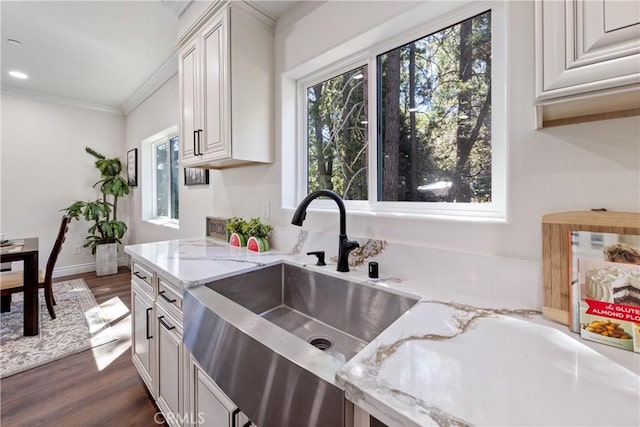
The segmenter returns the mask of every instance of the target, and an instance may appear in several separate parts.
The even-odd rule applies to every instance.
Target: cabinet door
[[[640,3],[633,1],[605,0],[584,1],[576,1],[575,8],[575,52],[572,58],[568,58],[568,68],[572,68],[599,62],[607,61],[639,53],[640,49]]]
[[[204,427],[225,427],[237,425],[237,423],[233,423],[233,417],[238,417],[239,414],[235,405],[215,384],[191,356],[190,360],[191,394],[191,417],[194,425]]]
[[[640,20],[638,3],[613,0],[568,0],[563,1],[545,0],[536,3],[536,46],[538,66],[538,100],[579,94],[604,89],[610,89],[640,82]]]
[[[183,395],[183,358],[182,331],[178,321],[167,313],[160,305],[156,304],[157,322],[157,349],[158,371],[157,398],[157,404],[162,411],[168,423],[173,426],[181,426],[184,419],[182,405]]]
[[[231,158],[231,142],[229,136],[229,113],[228,56],[229,50],[227,33],[228,29],[228,11],[226,10],[211,21],[211,23],[202,30],[200,41],[200,55],[201,63],[203,103],[202,107],[203,121],[203,133],[201,142],[203,155],[201,160],[215,160]]]
[[[154,307],[153,300],[142,291],[138,287],[133,281],[132,283],[132,310],[133,314],[132,323],[132,359],[135,365],[151,394],[155,397],[155,391],[153,382],[154,340]]]
[[[199,79],[198,64],[198,58],[197,39],[194,39],[192,43],[187,44],[180,52],[179,56],[180,106],[180,141],[181,165],[186,166],[198,161],[197,153],[199,152],[198,139],[202,137],[202,133],[198,133],[200,117],[199,106],[198,77]]]

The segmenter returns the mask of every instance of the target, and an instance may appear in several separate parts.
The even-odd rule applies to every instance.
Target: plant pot
[[[109,243],[107,244],[101,244],[96,246],[96,275],[101,276],[115,274],[118,272],[117,257],[117,243]]]
[[[269,245],[268,240],[265,236],[264,238],[251,236],[247,243],[247,249],[251,251],[258,252],[265,252],[269,250]]]
[[[247,240],[246,236],[240,233],[232,233],[230,237],[229,242],[231,246],[241,247],[245,247],[247,244]]]

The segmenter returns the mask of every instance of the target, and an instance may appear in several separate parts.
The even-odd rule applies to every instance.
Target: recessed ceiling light
[[[28,79],[28,75],[22,72],[13,70],[14,71],[9,71],[9,75],[15,78],[20,79]]]
[[[23,43],[18,40],[9,38],[8,40],[7,38],[7,42],[11,45],[17,46],[21,46],[22,44]]]

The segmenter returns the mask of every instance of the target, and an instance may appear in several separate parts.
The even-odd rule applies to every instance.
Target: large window
[[[419,201],[484,203],[491,201],[491,13],[489,11],[377,56],[377,66],[379,71],[377,84],[379,133],[378,144],[381,155],[378,159],[378,201]]]
[[[153,213],[155,218],[164,218],[177,220],[179,218],[178,183],[179,173],[179,147],[178,136],[170,138],[163,138],[162,140],[152,143],[151,148],[153,165],[152,170],[154,187],[153,190]]]
[[[321,188],[332,189],[351,202],[352,209],[398,213],[431,213],[505,218],[505,199],[504,71],[503,35],[498,33],[498,45],[494,27],[495,15],[492,11],[475,8],[451,17],[447,26],[426,25],[423,34],[413,31],[401,42],[394,45],[381,44],[360,55],[362,59],[352,58],[349,65],[327,66],[323,72],[298,80],[304,147],[301,151],[301,189],[299,197]]]

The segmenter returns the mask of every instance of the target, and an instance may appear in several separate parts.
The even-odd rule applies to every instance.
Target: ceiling
[[[154,90],[149,81],[170,77],[177,69],[177,57],[175,50],[178,17],[190,2],[158,0],[145,1],[0,1],[1,12],[1,81],[3,93],[82,104],[87,107],[126,114]],[[287,1],[256,1],[251,2],[275,18],[299,2]],[[30,77],[25,80],[16,79],[7,74],[12,70],[22,71]],[[8,39],[18,40],[21,44],[8,41]]]

